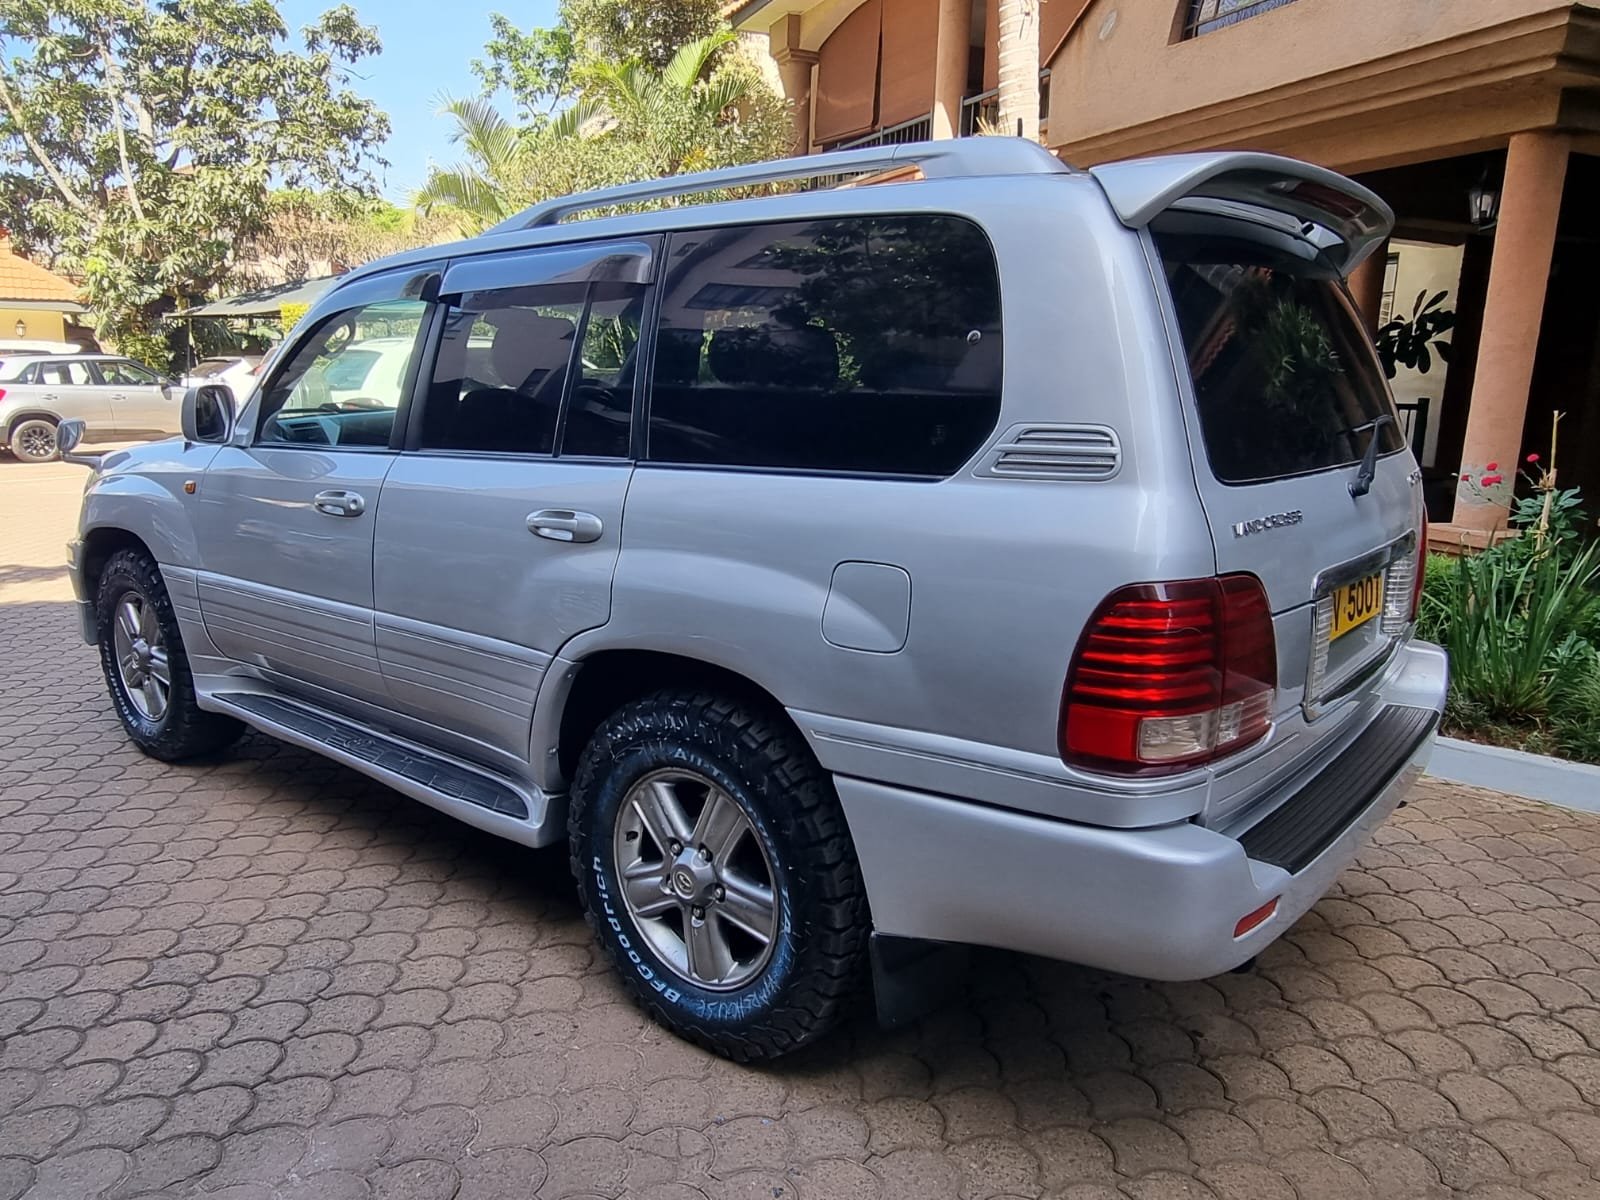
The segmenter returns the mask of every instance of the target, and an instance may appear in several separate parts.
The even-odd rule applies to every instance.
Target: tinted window
[[[1000,407],[1001,322],[997,270],[987,239],[973,223],[952,217],[910,216],[824,220],[673,235],[656,351],[649,424],[649,457],[656,461],[937,476],[950,474],[971,456],[993,429]]]
[[[563,284],[479,292],[462,297],[447,317],[424,415],[422,443],[423,448],[535,454],[553,454],[561,400],[584,305],[585,284]]]
[[[1393,409],[1371,341],[1333,270],[1246,240],[1158,233],[1156,240],[1162,255],[1195,390],[1202,436],[1214,476],[1224,483],[1248,483],[1330,469],[1359,461],[1373,435],[1370,422]],[[1398,451],[1405,444],[1397,423],[1379,428],[1380,452]]]
[[[562,423],[563,401],[567,402],[563,454],[622,456],[628,453],[634,368],[644,287],[627,284],[554,283],[478,292],[461,297],[447,317],[423,421],[422,448],[522,454],[553,454]]]
[[[624,457],[629,454],[634,381],[645,288],[630,284],[600,283],[592,286],[581,348],[560,453],[579,456]]]
[[[428,306],[420,301],[388,301],[345,310],[326,318],[308,338],[296,344],[263,397],[258,442],[350,447],[386,447],[402,400],[408,371],[426,322]]]

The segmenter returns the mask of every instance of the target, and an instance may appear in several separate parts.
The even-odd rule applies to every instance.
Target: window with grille
[[[1279,8],[1293,2],[1293,0],[1185,0],[1186,12],[1183,31],[1184,38],[1193,37],[1232,25],[1269,10]]]

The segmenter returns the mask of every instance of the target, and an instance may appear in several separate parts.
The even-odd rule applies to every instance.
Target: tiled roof
[[[68,281],[29,261],[10,252],[0,251],[0,303],[10,300],[45,301],[61,301],[74,306],[78,303],[78,289]]]

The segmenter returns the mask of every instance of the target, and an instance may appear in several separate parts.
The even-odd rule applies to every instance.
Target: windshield
[[[1404,448],[1398,422],[1371,424],[1394,411],[1371,341],[1336,274],[1330,269],[1252,241],[1209,234],[1157,233],[1155,237],[1175,307],[1197,404],[1201,432],[1212,472],[1223,484],[1253,483],[1351,465],[1361,460],[1375,435],[1380,455]]]

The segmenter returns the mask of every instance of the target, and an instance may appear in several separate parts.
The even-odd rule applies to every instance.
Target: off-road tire
[[[244,725],[231,717],[201,710],[196,701],[194,682],[183,647],[180,629],[159,568],[144,552],[126,548],[113,554],[100,573],[95,598],[97,641],[108,691],[129,738],[147,754],[163,761],[176,761],[211,753],[228,746],[241,735]],[[160,721],[151,721],[133,705],[118,669],[114,641],[115,605],[130,590],[138,591],[155,611],[167,652],[171,683],[167,708]]]
[[[654,1019],[677,1034],[738,1062],[772,1058],[796,1050],[834,1026],[864,981],[870,920],[857,859],[835,789],[797,732],[780,717],[727,697],[705,691],[667,690],[625,705],[601,725],[580,757],[569,810],[570,859],[588,922],[634,997]],[[689,769],[711,779],[741,807],[755,829],[771,865],[780,923],[769,961],[755,978],[737,991],[703,990],[663,963],[639,931],[620,895],[613,832],[621,802],[639,778],[664,768]]]
[[[11,453],[18,461],[26,463],[44,463],[53,461],[60,455],[55,445],[56,423],[40,416],[19,421],[11,430],[8,443]],[[47,436],[49,445],[48,452],[41,452],[40,448]]]

